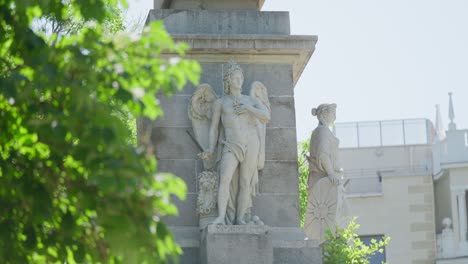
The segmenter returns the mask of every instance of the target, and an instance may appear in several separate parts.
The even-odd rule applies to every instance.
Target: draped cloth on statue
[[[339,157],[338,149],[339,141],[331,131],[325,126],[319,125],[313,132],[310,144],[310,151],[309,170],[310,176],[308,180],[308,184],[309,188],[313,188],[320,178],[328,176],[324,166],[325,158],[331,162],[333,169],[338,170],[340,169],[340,164],[338,163]]]
[[[260,133],[256,135],[251,135],[257,139],[253,141],[247,146],[243,146],[240,144],[223,140],[221,142],[223,146],[222,155],[227,152],[231,152],[236,158],[239,164],[231,180],[228,203],[226,213],[226,224],[231,225],[236,224],[236,216],[238,211],[243,211],[247,215],[246,220],[250,220],[250,212],[253,205],[253,198],[256,196],[258,180],[259,159],[264,158],[264,151],[261,147],[264,140],[261,140],[262,136]],[[248,172],[243,175],[248,183],[249,194],[245,203],[239,203],[239,194],[241,175],[239,172],[242,166],[248,166],[252,163],[244,162],[247,159],[253,159],[251,158],[258,160],[253,164],[256,165],[243,169]]]
[[[304,228],[307,235],[310,239],[315,239],[323,242],[326,229],[330,229],[333,233],[337,226],[341,226],[347,222],[347,204],[344,195],[344,187],[342,178],[338,184],[333,184],[328,175],[340,177],[342,171],[339,162],[339,155],[338,151],[339,141],[327,126],[320,124],[314,131],[311,138],[310,145],[308,192],[308,201],[305,216]]]

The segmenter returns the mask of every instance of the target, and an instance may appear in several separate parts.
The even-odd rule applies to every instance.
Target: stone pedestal
[[[209,225],[203,230],[200,248],[202,264],[221,263],[233,263],[256,264],[269,264],[273,263],[273,251],[272,240],[269,227],[265,226],[225,226]]]
[[[177,243],[183,248],[184,254],[179,258],[179,263],[186,264],[197,264],[201,263],[216,264],[222,263],[227,264],[251,263],[246,261],[239,261],[240,257],[248,259],[252,256],[257,256],[257,261],[253,263],[294,264],[322,264],[321,249],[318,241],[314,240],[305,240],[305,236],[302,228],[296,227],[278,227],[256,226],[215,226],[211,225],[200,231],[197,227],[173,227],[172,230],[175,236]],[[220,263],[217,259],[220,256],[224,257]],[[227,258],[232,255],[237,256],[233,259]],[[230,254],[235,251],[237,254]],[[260,262],[260,260],[265,261],[271,262]],[[269,259],[272,253],[272,257],[269,261]],[[265,248],[261,250],[257,249]]]

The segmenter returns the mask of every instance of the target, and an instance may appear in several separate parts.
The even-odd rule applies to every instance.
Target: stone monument
[[[244,77],[241,67],[234,61],[229,61],[225,68],[223,78],[224,94],[221,99],[212,100],[217,97],[209,84],[201,84],[192,96],[189,107],[189,113],[195,133],[195,143],[203,148],[203,152],[197,155],[208,164],[204,169],[213,169],[214,163],[219,165],[211,174],[205,171],[198,177],[203,180],[203,176],[210,175],[212,179],[210,182],[216,182],[219,177],[219,186],[217,192],[211,188],[208,192],[199,192],[198,201],[202,204],[212,204],[213,199],[217,196],[217,206],[218,212],[217,217],[211,224],[223,225],[228,224],[245,225],[249,223],[254,223],[250,213],[253,198],[256,194],[258,179],[258,171],[263,169],[265,161],[265,125],[270,119],[270,107],[266,87],[258,81],[252,83],[250,96],[241,94]],[[206,146],[201,146],[199,142],[204,142]],[[196,115],[193,111],[200,109]],[[196,118],[201,115],[203,119]],[[219,171],[219,176],[214,172]]]
[[[142,120],[138,126],[152,126],[151,140],[158,163],[158,170],[173,173],[184,179],[188,187],[186,201],[174,201],[179,210],[179,216],[164,218],[184,252],[179,263],[321,263],[321,250],[316,240],[305,240],[306,236],[300,227],[296,129],[294,105],[294,87],[315,48],[317,36],[290,36],[288,12],[259,12],[263,4],[261,0],[155,0],[155,9],[150,11],[147,21],[163,20],[166,29],[176,41],[183,41],[191,47],[186,56],[198,61],[202,67],[201,84],[196,87],[189,85],[170,98],[157,96],[166,115],[152,123]],[[165,54],[169,59],[175,54]]]
[[[317,116],[319,123],[317,127],[313,132],[310,141],[309,158],[308,201],[306,211],[306,216],[304,228],[306,233],[309,238],[323,242],[326,229],[330,229],[333,233],[338,225],[340,225],[339,221],[343,218],[344,192],[343,170],[340,163],[339,156],[339,141],[330,129],[336,118],[336,104],[322,104],[312,110],[312,115]]]

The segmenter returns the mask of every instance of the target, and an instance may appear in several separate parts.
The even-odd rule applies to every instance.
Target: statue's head
[[[333,124],[336,119],[336,111],[337,105],[333,103],[334,104],[322,104],[317,107],[312,109],[312,115],[317,117],[320,123],[320,124],[329,126],[333,125]]]
[[[231,90],[233,89],[237,89],[241,90],[244,79],[243,71],[239,64],[232,60],[230,60],[224,67],[223,81],[224,87],[224,94],[228,95],[231,94]]]

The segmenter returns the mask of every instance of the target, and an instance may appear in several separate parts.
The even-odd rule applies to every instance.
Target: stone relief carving
[[[308,238],[323,241],[326,229],[328,228],[334,231],[337,225],[337,220],[341,219],[343,213],[344,191],[343,170],[340,164],[338,153],[339,140],[334,135],[330,129],[336,118],[336,104],[322,104],[312,110],[312,115],[317,116],[319,124],[313,132],[310,142],[309,156],[308,202],[306,210],[306,216],[304,228]]]
[[[202,84],[197,87],[190,100],[188,110],[188,114],[189,118],[192,122],[192,124],[194,135],[194,140],[197,144],[200,150],[203,151],[209,147],[209,139],[208,135],[210,130],[212,111],[212,105],[218,98],[211,85],[207,84]],[[214,168],[215,164],[215,160],[211,159],[212,160],[204,160],[203,164],[205,170],[210,170]]]
[[[243,70],[236,62],[230,61],[223,69],[224,97],[218,98],[209,84],[203,84],[198,87],[192,96],[189,107],[189,117],[191,118],[194,132],[194,139],[203,151],[198,156],[204,161],[204,170],[213,172],[199,178],[215,177],[219,183],[217,194],[210,188],[200,187],[198,203],[204,206],[211,204],[210,200],[217,195],[217,216],[211,224],[228,224],[232,225],[257,224],[262,226],[263,222],[257,217],[251,217],[252,200],[256,193],[256,186],[258,182],[258,170],[263,169],[265,158],[265,125],[270,119],[270,104],[268,98],[267,89],[262,83],[257,81],[252,83],[249,96],[241,93],[244,80]],[[207,182],[213,182],[211,178]]]
[[[209,84],[200,84],[192,96],[188,108],[188,114],[190,121],[191,119],[194,136],[188,132],[201,151],[203,151],[209,147],[209,140],[208,136],[211,123],[212,107],[214,101],[218,99],[215,92]],[[203,170],[197,177],[198,192],[197,203],[197,212],[200,218],[200,227],[203,228],[215,214],[217,201],[218,175],[215,169],[216,160],[203,160]]]
[[[216,209],[216,203],[218,183],[217,174],[212,171],[202,171],[198,176],[198,188],[197,209],[197,213],[201,216],[207,216]]]

